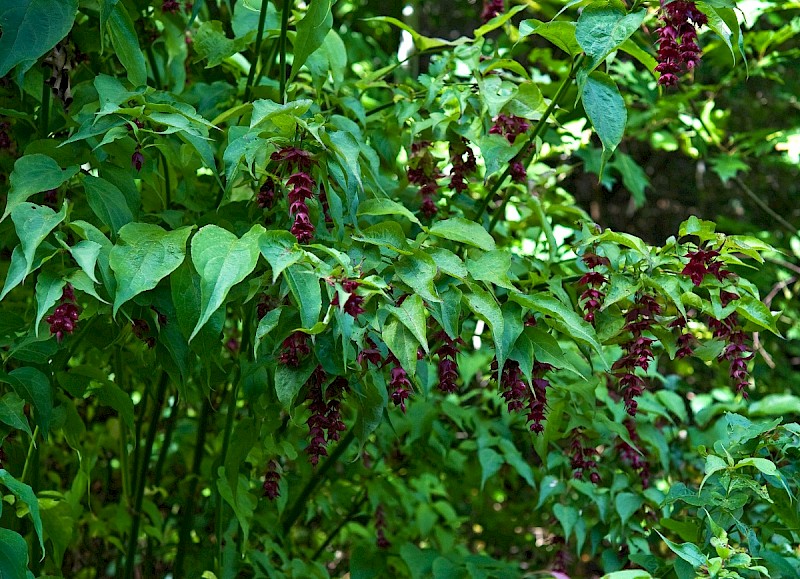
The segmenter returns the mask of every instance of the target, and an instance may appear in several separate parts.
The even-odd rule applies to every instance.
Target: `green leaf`
[[[132,433],[134,429],[134,407],[130,396],[113,382],[109,380],[102,381],[102,387],[94,392],[100,404],[107,406],[115,410],[123,420]]]
[[[503,456],[491,448],[483,448],[479,450],[478,456],[481,467],[481,490],[484,489],[486,481],[492,476],[498,472],[501,467],[505,462]]]
[[[395,271],[399,279],[424,299],[430,302],[440,302],[441,300],[436,293],[433,281],[437,273],[436,265],[432,258],[422,251],[417,250],[411,255],[405,256],[395,263]]]
[[[653,576],[649,573],[643,570],[637,569],[618,571],[606,574],[601,577],[601,579],[653,579]]]
[[[15,67],[19,65],[19,71],[22,75],[31,68],[39,58],[49,51],[68,34],[72,27],[77,12],[78,0],[60,0],[56,3],[49,0],[4,0],[0,8],[0,29],[3,33],[0,37],[0,77],[4,77]]]
[[[14,167],[9,178],[10,182],[10,189],[8,193],[7,203],[1,220],[5,219],[15,207],[33,195],[42,192],[55,189],[78,173],[79,165],[72,165],[62,170],[55,160],[48,156],[37,153],[23,156],[16,160]]]
[[[534,34],[541,36],[571,56],[576,56],[582,52],[582,49],[576,38],[576,23],[565,21],[556,21],[544,22],[534,19],[529,19],[521,22],[519,28],[521,38]]]
[[[474,31],[474,35],[476,39],[484,36],[490,32],[502,26],[515,15],[521,11],[526,9],[526,5],[519,5],[502,12]]]
[[[482,253],[476,258],[467,260],[466,267],[473,279],[509,289],[516,290],[515,286],[511,282],[508,277],[508,272],[511,268],[512,256],[508,250],[495,250]]]
[[[84,179],[84,186],[87,196],[87,200],[94,213],[105,225],[109,227],[115,236],[122,227],[135,219],[122,192],[113,184],[102,178],[86,175]]]
[[[436,222],[429,230],[429,233],[436,236],[480,248],[487,251],[491,251],[495,249],[495,242],[492,237],[481,225],[460,217],[456,217]]]
[[[4,528],[0,528],[0,576],[4,579],[28,579],[27,571],[28,561],[28,547],[24,538],[17,533]]]
[[[220,466],[217,471],[218,476],[217,481],[217,487],[221,497],[230,505],[242,529],[244,542],[246,546],[249,534],[250,521],[253,517],[253,514],[258,502],[256,498],[249,492],[249,483],[246,477],[239,475],[237,477],[238,484],[235,490],[232,489],[225,475],[225,466]]]
[[[732,39],[733,35],[740,36],[739,25],[735,14],[733,10],[729,8],[718,8],[711,5],[714,3],[699,1],[696,4],[697,8],[707,16],[708,20],[707,24],[723,41],[730,51],[734,65],[736,61],[736,53],[733,47]],[[736,33],[733,31],[730,25],[735,22]],[[731,14],[733,17],[732,21],[730,18]]]
[[[777,316],[774,316],[766,305],[759,300],[749,295],[744,294],[736,302],[736,310],[742,317],[764,329],[768,329],[776,335],[780,336],[780,332],[777,328]]]
[[[38,537],[42,553],[44,553],[44,540],[38,500],[32,488],[23,482],[17,480],[9,473],[4,469],[0,469],[0,481],[20,500],[26,504],[33,523],[34,528]]]
[[[113,317],[122,305],[140,293],[155,288],[161,280],[178,268],[185,258],[186,243],[192,230],[191,226],[168,232],[156,225],[143,223],[129,223],[119,230],[119,243],[111,249],[109,263],[117,279],[117,290],[113,307]]]
[[[407,255],[412,255],[412,252],[408,250],[406,237],[401,226],[397,223],[393,221],[386,221],[368,227],[362,230],[360,235],[354,236],[353,239],[366,243],[387,248],[400,254]]]
[[[200,276],[201,310],[200,318],[190,336],[189,341],[193,339],[215,311],[223,304],[228,293],[232,287],[246,278],[255,268],[259,254],[259,240],[265,231],[262,225],[256,224],[240,239],[230,232],[214,224],[204,226],[193,237],[191,243],[191,253],[192,261]]]
[[[36,296],[37,310],[35,322],[35,336],[38,337],[39,333],[39,326],[41,321],[48,310],[55,305],[62,295],[62,291],[66,283],[60,276],[57,276],[50,272],[44,271],[38,276],[35,294]]]
[[[33,435],[27,420],[24,414],[24,400],[14,392],[9,392],[0,399],[0,422],[26,433],[31,438]]]
[[[577,23],[576,34],[576,39],[589,58],[586,68],[586,74],[590,73],[602,63],[608,55],[622,45],[641,25],[646,15],[646,10],[641,10],[628,14],[623,4],[618,0],[601,0],[591,4],[582,11]]]
[[[619,514],[621,522],[624,525],[633,514],[641,507],[644,502],[644,498],[637,494],[626,492],[620,492],[615,498],[615,504],[618,515]]]
[[[26,265],[25,276],[33,270],[34,258],[37,249],[42,242],[66,217],[66,202],[58,214],[48,207],[36,205],[28,202],[22,202],[14,208],[11,214],[11,218],[14,223],[17,234],[20,240]]]
[[[307,359],[298,367],[291,367],[284,364],[280,364],[276,367],[275,374],[275,388],[278,399],[282,405],[288,412],[294,405],[295,400],[298,394],[318,365],[316,360]]]
[[[270,311],[260,320],[256,330],[253,346],[254,359],[258,359],[258,350],[262,340],[266,336],[277,326],[281,313],[283,308],[279,307]]]
[[[426,252],[432,257],[439,271],[458,279],[463,280],[467,279],[469,273],[462,259],[448,249],[434,246],[426,248]]]
[[[309,5],[305,15],[297,24],[297,31],[293,45],[293,62],[291,71],[290,80],[294,78],[309,56],[322,45],[333,24],[332,5],[332,0],[316,0]]]
[[[51,498],[46,498],[41,501],[41,514],[44,531],[53,546],[52,556],[56,567],[60,568],[63,562],[63,555],[71,543],[74,531],[77,527],[77,522],[71,505],[65,500],[59,500]]]
[[[666,543],[668,547],[682,559],[691,565],[695,569],[701,565],[707,564],[708,558],[702,553],[698,547],[692,543],[687,543],[677,544],[668,539],[656,530],[656,531]]]
[[[692,235],[699,237],[701,242],[716,239],[715,229],[716,231],[716,225],[713,221],[702,220],[692,215],[679,226],[679,236],[682,237]]]
[[[46,375],[38,369],[31,367],[21,367],[13,370],[4,376],[0,374],[0,380],[10,384],[17,394],[30,403],[35,412],[34,420],[46,441],[48,436],[53,407],[53,397],[50,383]]]
[[[729,468],[728,463],[720,457],[712,454],[709,454],[706,458],[705,468],[704,469],[705,475],[701,482],[699,489],[701,492],[705,483],[711,476],[720,471]]]
[[[455,46],[459,42],[451,42],[438,38],[432,38],[424,36],[405,23],[393,17],[379,16],[378,17],[364,18],[363,21],[376,21],[387,22],[409,33],[416,48],[420,51],[425,51],[432,48],[447,46]]]
[[[101,244],[88,240],[83,240],[68,249],[72,256],[81,268],[93,282],[98,283],[97,279],[94,272],[98,258],[102,248]]]
[[[220,65],[226,58],[244,50],[255,35],[252,31],[248,36],[232,39],[228,38],[224,31],[222,22],[214,20],[202,23],[193,36],[193,48],[197,55],[197,60],[207,60],[206,69]]]
[[[578,521],[579,517],[578,509],[558,503],[553,506],[553,512],[564,530],[563,537],[568,540],[574,527]]]
[[[319,276],[315,270],[297,265],[291,265],[285,271],[284,276],[295,299],[299,306],[301,322],[304,328],[311,328],[317,323],[322,307],[322,300]]]
[[[359,204],[357,214],[359,217],[364,215],[368,216],[397,215],[405,217],[414,223],[422,227],[421,223],[415,215],[403,205],[390,199],[381,198],[379,199],[367,199]]]
[[[626,154],[618,151],[612,164],[622,177],[625,188],[631,193],[637,208],[641,208],[644,204],[646,200],[645,191],[650,185],[649,179],[644,171],[641,167],[633,158]]]
[[[382,337],[386,345],[392,353],[399,361],[402,368],[406,371],[409,376],[414,376],[416,372],[417,362],[417,353],[420,344],[412,332],[396,319],[392,318],[387,321],[383,327]]]
[[[274,284],[277,280],[279,275],[288,267],[302,260],[304,256],[304,252],[298,248],[296,239],[290,232],[283,230],[269,230],[259,239],[259,245],[261,253],[269,263],[272,269],[272,280]]]
[[[400,307],[388,306],[387,309],[410,330],[427,354],[429,350],[426,333],[426,322],[425,307],[422,298],[418,295],[411,295],[405,299]]]
[[[388,395],[386,386],[375,384],[373,380],[365,380],[354,385],[356,397],[356,406],[358,411],[355,423],[353,427],[361,447],[366,443],[370,434],[376,430],[383,420],[383,414],[388,402]]]
[[[492,294],[476,286],[470,286],[470,292],[464,294],[464,298],[472,312],[486,322],[491,331],[495,347],[495,355],[498,361],[499,368],[497,372],[501,372],[508,353],[504,347],[504,318],[501,310]]]
[[[147,72],[144,54],[141,49],[136,31],[132,20],[123,3],[118,3],[114,8],[109,17],[107,26],[113,48],[115,53],[126,70],[128,79],[134,87],[147,84]]]
[[[599,175],[602,180],[603,169],[622,139],[627,121],[627,111],[624,101],[615,83],[610,76],[600,72],[594,72],[586,80],[586,84],[581,97],[587,115],[602,143],[603,151]]]
[[[568,370],[583,378],[585,378],[577,368],[569,359],[563,351],[555,337],[546,331],[535,327],[526,327],[523,333],[531,342],[533,347],[535,360],[552,365],[556,368]]]

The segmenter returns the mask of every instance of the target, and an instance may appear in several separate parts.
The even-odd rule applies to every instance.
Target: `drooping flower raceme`
[[[707,24],[707,16],[699,11],[693,1],[681,0],[676,0],[669,2],[662,1],[662,24],[657,31],[658,37],[658,64],[655,69],[660,74],[659,83],[663,86],[674,86],[678,84],[678,74],[683,71],[691,71],[699,65],[701,57],[701,50],[697,43],[697,27]]]

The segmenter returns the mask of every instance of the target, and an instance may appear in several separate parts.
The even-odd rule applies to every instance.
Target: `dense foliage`
[[[747,125],[750,108],[730,93],[768,78],[769,98],[780,98],[779,81],[792,66],[800,9],[796,3],[580,0],[512,5],[495,0],[453,11],[464,31],[437,35],[430,5],[387,15],[375,1],[278,1],[8,0],[0,8],[0,190],[5,198],[0,229],[0,354],[0,577],[359,577],[797,577],[800,572],[800,441],[796,307],[800,246],[791,209],[775,211],[759,192],[768,171],[793,176],[800,149],[795,126]],[[633,213],[661,200],[657,176],[646,160],[660,155],[675,187],[702,197],[702,208],[658,242],[594,223],[609,212],[575,201],[587,174],[598,196],[621,191]],[[767,228],[729,212],[733,188],[775,221]],[[708,164],[716,191],[682,176],[688,159]],[[707,218],[718,209],[722,226]]]

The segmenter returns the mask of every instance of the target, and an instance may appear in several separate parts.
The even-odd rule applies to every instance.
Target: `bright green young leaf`
[[[32,488],[28,485],[16,479],[4,469],[0,469],[0,481],[6,487],[20,500],[26,504],[33,523],[34,528],[38,537],[40,548],[44,554],[44,539],[38,499]]]
[[[134,87],[147,84],[147,70],[144,55],[140,46],[138,36],[131,18],[126,9],[124,4],[120,2],[114,8],[109,17],[107,26],[113,48],[115,53],[126,70],[128,79]]]
[[[13,370],[4,376],[0,376],[0,380],[9,383],[18,395],[30,403],[34,410],[34,420],[45,440],[48,438],[49,429],[53,411],[53,395],[50,383],[46,375],[36,368],[25,366]]]
[[[709,454],[706,458],[705,471],[705,475],[701,482],[699,489],[702,490],[705,483],[711,476],[718,472],[729,468],[728,463],[720,457],[712,454]]]
[[[378,21],[387,22],[409,33],[416,48],[420,51],[424,51],[433,48],[445,46],[453,46],[457,44],[456,42],[451,42],[438,38],[432,38],[424,36],[405,23],[393,17],[381,16],[376,17],[366,18],[363,21]]]
[[[681,544],[675,543],[663,536],[660,532],[656,531],[665,542],[670,549],[682,559],[691,565],[695,569],[698,567],[707,563],[708,559],[696,545],[687,542]]]
[[[172,273],[184,261],[186,243],[192,231],[192,227],[184,227],[174,231],[166,231],[157,225],[141,223],[130,223],[119,229],[119,242],[111,250],[109,263],[117,279],[117,290],[113,307],[113,317],[122,305],[140,293],[155,288],[160,280]]]
[[[438,221],[430,228],[429,233],[438,237],[447,239],[480,248],[486,251],[491,251],[495,249],[495,242],[491,235],[480,225],[476,223],[460,217],[452,218]]]
[[[485,24],[475,30],[474,33],[475,38],[480,38],[492,31],[503,26],[504,24],[519,12],[526,9],[526,5],[518,5],[520,6],[515,6],[506,11],[504,11],[490,20]]]
[[[232,287],[246,278],[255,268],[259,254],[259,241],[265,230],[262,225],[256,224],[240,239],[230,232],[216,225],[206,225],[195,234],[191,241],[191,253],[192,261],[200,276],[201,304],[201,313],[200,318],[190,336],[189,341],[193,339],[215,311],[223,304],[228,293]]]
[[[743,317],[761,328],[770,330],[773,333],[779,336],[781,335],[777,328],[777,319],[765,304],[759,300],[748,295],[742,295],[740,299],[736,301],[736,311]]]
[[[294,41],[294,58],[291,71],[290,80],[294,78],[309,56],[322,45],[333,24],[332,5],[332,0],[316,0],[309,4],[305,16],[297,23],[297,31]]]
[[[65,202],[59,214],[48,207],[36,205],[28,202],[22,202],[14,208],[11,214],[11,218],[14,223],[17,234],[20,240],[26,264],[25,276],[33,270],[34,258],[37,249],[43,241],[65,218],[67,206]]]
[[[15,67],[19,65],[19,72],[23,74],[31,68],[39,58],[49,51],[68,34],[72,27],[77,12],[78,0],[60,0],[56,3],[49,0],[4,0],[0,6],[0,29],[4,32],[0,36],[0,77],[4,77]]]
[[[406,298],[399,307],[393,306],[388,306],[388,310],[411,331],[427,354],[429,350],[426,331],[427,322],[423,300],[419,295],[414,294]]]
[[[365,215],[370,216],[397,215],[405,217],[412,222],[422,226],[422,224],[414,214],[403,205],[390,199],[380,198],[368,199],[359,204],[357,214],[359,216]]]
[[[123,226],[135,220],[122,192],[113,184],[102,178],[86,175],[84,179],[84,185],[89,205],[100,220],[111,229],[113,235],[115,236]]]
[[[227,58],[244,50],[255,35],[251,33],[247,36],[231,39],[226,36],[221,22],[215,20],[202,23],[193,36],[193,47],[196,52],[198,60],[207,60],[206,68],[211,68],[219,65]]]
[[[322,301],[319,276],[313,269],[296,265],[291,265],[285,271],[284,276],[295,299],[299,306],[301,322],[304,328],[310,329],[317,323],[322,307]]]
[[[2,217],[3,221],[16,206],[25,201],[34,194],[55,189],[78,173],[79,168],[76,164],[62,170],[55,160],[46,155],[36,153],[20,157],[16,162],[9,178],[11,187],[9,191],[6,206]]]
[[[39,326],[41,321],[48,310],[55,305],[60,298],[66,282],[59,276],[47,271],[43,271],[38,276],[35,293],[37,306],[37,310],[34,329],[37,338],[39,334]]]
[[[541,36],[571,56],[576,56],[582,52],[582,49],[576,38],[576,24],[572,22],[562,21],[556,21],[544,22],[534,19],[529,19],[521,22],[519,28],[520,32],[520,36],[525,37],[534,34]]]
[[[627,121],[627,111],[624,101],[615,83],[610,76],[600,72],[594,72],[587,79],[581,98],[586,112],[603,146],[603,151],[600,169],[600,177],[602,178],[603,169],[622,139]]]

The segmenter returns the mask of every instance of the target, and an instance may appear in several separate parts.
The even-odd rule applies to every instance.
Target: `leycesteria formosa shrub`
[[[602,146],[600,174],[623,138],[627,117],[624,85],[607,63],[622,60],[649,76],[654,100],[668,101],[702,64],[703,43],[720,34],[741,66],[736,40],[741,38],[734,1],[566,2],[553,20],[521,5],[492,1],[475,8],[475,30],[454,41],[424,36],[393,16],[353,20],[358,3],[267,1],[17,0],[0,5],[0,172],[3,176],[0,413],[0,577],[136,577],[479,577],[791,577],[798,570],[797,464],[800,426],[745,401],[754,388],[754,331],[779,333],[775,318],[747,276],[773,250],[755,237],[723,234],[710,222],[692,217],[661,247],[595,225],[561,185],[573,136],[563,123],[584,119]],[[369,34],[392,35],[398,26],[415,53],[399,60]],[[714,376],[713,383],[689,385],[679,378],[698,370]],[[526,51],[546,45],[552,58],[539,63]],[[411,76],[411,59],[425,72]]]

